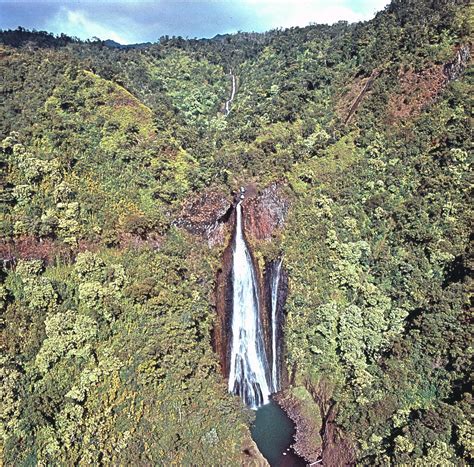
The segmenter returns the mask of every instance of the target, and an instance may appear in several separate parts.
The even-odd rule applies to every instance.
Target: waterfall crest
[[[280,259],[276,264],[272,279],[271,288],[271,318],[272,340],[272,384],[273,392],[278,392],[280,388],[280,377],[278,369],[278,348],[277,344],[278,340],[278,336],[277,332],[278,326],[278,319],[277,315],[278,303],[278,295],[282,261],[281,257]]]
[[[232,267],[233,287],[232,334],[230,368],[228,386],[230,392],[240,396],[248,407],[255,408],[268,402],[271,391],[270,387],[268,362],[265,350],[263,335],[263,328],[261,320],[258,287],[253,263],[243,235],[242,226],[242,212],[241,201],[236,205],[236,226],[235,241],[233,247],[233,262]]]

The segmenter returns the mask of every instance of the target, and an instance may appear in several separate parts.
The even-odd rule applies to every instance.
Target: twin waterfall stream
[[[230,368],[228,383],[228,388],[231,393],[239,395],[250,408],[255,409],[269,402],[269,396],[279,390],[278,364],[277,359],[278,352],[277,315],[279,276],[281,269],[281,259],[277,265],[276,272],[271,283],[271,312],[272,360],[270,365],[265,347],[263,327],[261,317],[261,306],[257,276],[252,259],[243,234],[241,200],[236,207],[236,222],[232,266],[233,289],[232,329]]]
[[[278,364],[278,335],[277,331],[278,321],[277,313],[278,305],[278,296],[282,261],[281,257],[276,266],[276,270],[273,276],[273,280],[271,284],[271,318],[272,340],[272,377],[273,391],[276,392],[280,389],[280,381],[279,376],[280,374]]]

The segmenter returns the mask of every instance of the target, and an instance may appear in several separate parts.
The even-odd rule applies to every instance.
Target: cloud
[[[363,21],[371,18],[377,10],[380,10],[389,3],[388,0],[371,0],[362,2],[354,0],[333,0],[329,3],[325,0],[295,0],[291,1],[281,0],[244,0],[252,8],[253,8],[261,23],[268,28],[301,26],[305,26],[311,23],[327,24],[331,24],[341,20],[352,22]]]
[[[54,14],[44,22],[41,28],[57,33],[61,32],[84,39],[91,38],[95,36],[101,39],[112,39],[121,43],[131,43],[151,41],[156,41],[160,36],[209,37],[219,34],[236,32],[240,30],[254,29],[255,14],[247,9],[243,8],[238,4],[213,0],[160,0],[155,2],[137,1],[125,1],[119,2],[104,1],[95,3],[88,1],[71,3],[62,6],[58,4]]]
[[[121,27],[117,29],[110,26],[100,20],[91,19],[90,14],[85,11],[77,9],[72,9],[65,7],[61,7],[54,17],[46,23],[46,27],[51,30],[65,32],[69,35],[78,37],[82,39],[97,37],[103,40],[110,39],[123,44],[134,40],[133,35],[122,34],[120,31]]]

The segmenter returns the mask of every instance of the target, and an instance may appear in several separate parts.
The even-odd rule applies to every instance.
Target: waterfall
[[[277,346],[278,336],[277,332],[278,322],[277,318],[278,296],[280,277],[282,262],[281,258],[276,264],[272,279],[271,288],[271,318],[272,340],[272,383],[273,391],[276,392],[280,389],[280,381],[278,369],[278,353]]]
[[[236,226],[235,241],[233,247],[233,262],[232,267],[233,287],[232,334],[230,367],[228,387],[230,392],[240,396],[244,401],[246,405],[254,409],[268,402],[271,391],[268,379],[269,371],[263,336],[263,327],[261,321],[258,287],[253,263],[243,235],[242,226],[242,212],[241,201],[236,205]]]
[[[236,91],[236,80],[235,76],[232,72],[232,70],[230,70],[229,74],[231,77],[232,82],[232,86],[230,98],[226,101],[225,106],[225,116],[227,116],[230,112],[230,107],[234,99]]]

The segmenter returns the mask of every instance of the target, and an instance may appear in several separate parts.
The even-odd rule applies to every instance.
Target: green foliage
[[[26,461],[29,456],[37,455],[38,462],[97,462],[101,457],[115,463],[152,462],[205,463],[210,456],[220,464],[237,463],[243,426],[247,419],[239,410],[239,403],[227,394],[210,347],[210,332],[213,320],[207,300],[212,287],[213,262],[209,263],[207,248],[174,231],[159,252],[145,251],[139,254],[132,250],[110,256],[87,252],[79,254],[72,268],[43,267],[38,261],[22,262],[7,277],[6,285],[21,303],[30,280],[34,277],[39,290],[49,290],[52,283],[57,290],[54,305],[34,305],[34,313],[44,312],[45,337],[34,357],[21,361],[24,375],[6,360],[2,366],[6,383],[3,388],[6,409],[2,435],[8,447],[6,461]],[[148,284],[145,295],[132,292],[143,288],[142,283]],[[33,440],[27,427],[35,427]]]
[[[0,286],[4,351],[0,364],[2,401],[1,428],[4,464],[239,465],[241,440],[251,417],[237,399],[229,396],[209,340],[214,321],[213,294],[219,254],[173,226],[188,195],[213,186],[219,191],[233,190],[251,181],[260,187],[276,181],[285,185],[293,204],[285,228],[273,245],[257,245],[256,257],[283,252],[290,288],[285,328],[286,364],[296,380],[292,393],[316,428],[322,423],[313,390],[323,380],[328,387],[326,397],[337,409],[336,423],[357,446],[357,462],[363,465],[460,465],[472,462],[472,426],[469,419],[468,366],[471,355],[468,321],[469,162],[471,69],[460,69],[456,79],[448,83],[445,65],[456,62],[458,48],[471,42],[468,6],[464,1],[395,0],[369,23],[320,25],[256,34],[241,33],[205,41],[163,37],[159,43],[137,48],[111,49],[100,43],[22,30],[0,32],[2,85],[0,173],[1,253],[5,255]],[[393,114],[393,100],[413,101],[424,86],[429,88],[424,102],[403,120]],[[223,116],[223,105],[230,92],[229,69],[236,75],[238,88],[229,116]],[[349,123],[343,123],[364,82],[376,76]]]
[[[465,139],[455,136],[463,133],[468,117],[465,107],[461,118],[459,103],[464,100],[453,86],[442,101],[403,128],[372,134],[368,144],[359,136],[351,163],[334,172],[328,165],[323,178],[313,177],[301,186],[283,242],[291,282],[287,325],[288,365],[297,369],[297,380],[325,378],[335,386],[332,396],[339,406],[338,422],[358,439],[360,462],[371,464],[393,462],[401,464],[430,465],[442,457],[449,466],[469,457],[468,451],[460,437],[453,441],[453,433],[464,432],[461,412],[468,375],[461,369],[466,361],[470,331],[464,324],[467,318],[466,246],[469,237],[466,183],[468,172],[464,163]],[[443,423],[434,414],[448,414]]]

